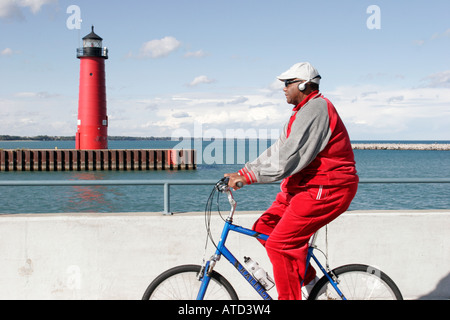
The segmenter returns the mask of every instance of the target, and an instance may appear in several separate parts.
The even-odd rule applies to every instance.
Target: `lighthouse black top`
[[[92,26],[91,29],[91,33],[89,34],[84,37],[83,36],[83,40],[91,39],[95,40],[99,40],[102,41],[103,39],[94,32],[94,26]]]
[[[108,60],[108,51],[106,47],[102,49],[102,41],[103,39],[94,32],[94,26],[92,26],[91,32],[83,38],[83,47],[77,49],[77,58],[88,57],[101,57]]]

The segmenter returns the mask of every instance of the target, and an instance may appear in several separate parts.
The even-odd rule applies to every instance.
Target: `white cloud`
[[[15,1],[11,0],[3,0],[5,1],[0,1],[0,18],[11,18],[22,15],[19,7]]]
[[[229,95],[221,93],[208,93],[196,92],[179,94],[175,96],[157,97],[148,100],[124,101],[110,101],[108,105],[108,111],[110,122],[109,130],[111,135],[161,136],[171,137],[175,132],[187,132],[192,136],[199,136],[194,127],[195,123],[199,123],[206,129],[220,130],[224,137],[227,129],[242,129],[246,130],[250,128],[257,130],[261,128],[270,130],[281,129],[284,122],[289,116],[291,108],[283,103],[285,102],[276,98],[271,98],[257,92],[247,94],[244,100],[241,95]],[[158,105],[150,111],[145,107],[149,105]],[[282,107],[278,106],[281,101]],[[228,102],[235,102],[233,105]],[[126,110],[122,107],[126,105]]]
[[[325,94],[334,104],[346,125],[352,139],[358,140],[365,139],[385,139],[389,140],[404,139],[418,140],[429,139],[448,139],[450,132],[450,91],[437,88],[403,88],[399,89],[373,86],[355,86],[353,87],[340,87],[333,91]]]
[[[389,104],[397,102],[404,100],[404,96],[400,96],[402,95],[398,96],[394,96],[390,97],[387,99],[387,103]]]
[[[76,131],[77,109],[77,99],[71,99],[58,94],[52,94],[45,92],[20,92],[8,97],[0,97],[0,126],[2,134],[29,136],[42,135],[65,135],[70,136],[74,135]]]
[[[187,52],[184,56],[184,57],[189,58],[201,58],[206,56],[209,55],[202,50],[197,50],[199,51],[191,52]]]
[[[226,104],[230,105],[231,103],[231,105],[242,104],[248,101],[249,100],[248,98],[243,96],[238,96],[240,97],[237,97],[233,99],[232,100],[227,102]]]
[[[140,58],[159,58],[168,56],[172,52],[176,50],[181,46],[181,42],[175,38],[170,36],[166,36],[165,38],[159,39],[149,41],[143,44],[140,50],[139,55]]]
[[[109,135],[149,136],[170,136],[178,132],[187,132],[192,136],[196,136],[195,123],[201,124],[204,130],[213,129],[225,136],[227,130],[266,130],[269,134],[274,130],[281,130],[291,113],[291,106],[287,104],[281,90],[276,91],[270,88],[235,90],[231,93],[219,92],[188,92],[150,97],[146,99],[119,99],[112,94],[108,94]],[[384,139],[388,140],[411,139],[448,139],[450,135],[450,90],[441,87],[395,88],[390,85],[379,86],[362,85],[358,86],[342,86],[323,94],[333,102],[342,118],[353,140]],[[74,135],[76,130],[77,108],[77,98],[45,92],[20,92],[6,97],[0,97],[0,127],[5,134],[18,135]]]
[[[450,37],[450,28],[446,30],[446,31],[438,33],[436,33],[430,38],[433,40],[437,39],[442,38]]]
[[[450,70],[446,70],[448,71],[445,71],[433,74],[425,78],[424,80],[428,82],[427,86],[433,88],[450,88]]]
[[[28,8],[33,14],[37,14],[41,9],[45,5],[58,3],[58,0],[0,0],[0,19],[24,19],[22,8]]]
[[[182,111],[178,112],[177,112],[172,115],[173,118],[188,118],[190,117],[189,113]]]
[[[11,56],[13,54],[13,50],[10,48],[6,48],[0,52],[0,55],[5,56]]]
[[[56,3],[59,1],[57,0],[20,0],[16,2],[23,7],[27,7],[35,14],[40,11],[41,7],[48,4]]]
[[[46,92],[18,92],[14,94],[15,97],[24,98],[35,98],[46,99],[55,97],[59,96],[57,94],[53,94]]]
[[[424,40],[424,39],[413,40],[413,44],[417,46],[422,46],[426,44],[429,40],[432,41],[445,38],[449,38],[450,36],[450,28],[442,32],[438,32],[434,34],[428,39]]]
[[[197,77],[187,85],[191,87],[192,87],[196,86],[200,84],[209,84],[215,82],[215,80],[213,79],[208,78],[206,75],[202,75]]]
[[[415,46],[423,46],[425,44],[425,40],[414,40],[413,43]]]

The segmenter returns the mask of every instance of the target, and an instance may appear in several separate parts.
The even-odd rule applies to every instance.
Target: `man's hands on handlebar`
[[[245,177],[240,175],[236,172],[237,173],[230,173],[224,174],[224,177],[228,177],[229,179],[228,186],[234,190],[237,190],[241,188],[245,185],[247,184],[246,181]]]

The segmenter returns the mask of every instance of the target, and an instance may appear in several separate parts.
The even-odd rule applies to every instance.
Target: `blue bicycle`
[[[143,296],[142,300],[216,300],[227,299],[238,300],[238,295],[228,280],[213,269],[222,256],[226,258],[257,292],[263,299],[268,300],[272,299],[268,292],[274,285],[273,281],[268,274],[249,258],[245,258],[244,266],[237,260],[225,245],[230,231],[235,232],[258,239],[267,240],[269,236],[233,224],[233,218],[237,203],[233,197],[231,189],[227,185],[228,179],[224,178],[217,182],[212,191],[207,203],[205,213],[205,220],[208,238],[216,246],[215,254],[201,265],[181,265],[168,270],[159,275],[148,287]],[[315,243],[317,236],[317,232],[310,240],[307,258],[307,266],[309,266],[312,258],[324,275],[313,287],[307,299],[312,300],[399,300],[403,299],[400,291],[391,278],[381,271],[373,267],[360,264],[350,264],[330,270],[328,266],[328,259],[324,268],[314,254],[314,250],[318,249]],[[211,207],[217,191],[217,204],[219,195],[225,193],[231,206],[230,212],[225,222],[219,242],[216,244],[211,236],[210,227]]]

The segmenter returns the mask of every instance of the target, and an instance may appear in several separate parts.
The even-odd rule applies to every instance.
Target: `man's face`
[[[304,99],[305,95],[298,88],[299,84],[305,80],[294,79],[295,82],[288,84],[283,90],[285,94],[288,105],[289,104],[297,105]]]

